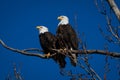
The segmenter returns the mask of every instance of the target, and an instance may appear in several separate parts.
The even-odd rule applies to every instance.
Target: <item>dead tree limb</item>
[[[14,75],[16,79],[17,80],[24,80],[20,73],[20,72],[17,71],[17,68],[15,64],[13,65],[14,71]]]
[[[119,22],[120,20],[120,12],[114,0],[106,0],[106,2],[107,1],[110,7],[110,11],[106,9],[108,8],[104,7],[106,6],[105,2],[105,0],[103,0],[101,0],[101,8],[98,4],[98,2],[99,1],[95,0],[95,4],[99,12],[103,15],[104,15],[106,20],[107,26],[106,26],[108,33],[105,33],[102,29],[100,25],[99,28],[99,29],[104,38],[109,42],[111,42],[115,44],[120,45],[120,38],[119,29],[119,25],[117,26],[114,25],[118,23],[117,22],[114,24],[113,25],[114,18],[112,18],[111,10],[114,12],[115,16],[119,17],[117,18]]]
[[[12,51],[15,52],[25,55],[30,56],[34,56],[42,58],[46,58],[45,55],[36,53],[32,53],[28,52],[25,50],[21,50],[13,48],[12,48],[8,46],[1,40],[0,39],[0,44],[7,49]]]
[[[64,51],[57,49],[52,49],[58,53],[64,54],[65,53],[66,55],[66,51],[68,53],[69,52],[75,54],[84,54],[82,55],[87,54],[96,54],[105,55],[117,58],[120,58],[120,53],[114,52],[107,52],[103,50],[68,50]],[[30,50],[29,48],[29,52],[27,51],[28,49],[26,51],[26,49],[22,50],[16,49],[8,46],[1,40],[0,39],[0,44],[5,48],[14,52],[20,53],[20,54],[28,56],[34,56],[39,57],[45,59],[47,59],[47,57],[43,54],[38,53],[30,52]],[[57,54],[55,53],[53,54],[48,58],[54,57],[53,56]],[[42,50],[38,50],[42,52],[44,51]],[[33,49],[35,48],[30,48],[32,49]]]
[[[113,11],[117,17],[120,22],[120,11],[114,0],[106,0]]]

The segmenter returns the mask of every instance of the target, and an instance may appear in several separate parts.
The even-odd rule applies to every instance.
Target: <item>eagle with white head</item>
[[[77,35],[75,31],[69,23],[69,18],[66,16],[60,16],[59,15],[58,20],[60,20],[59,24],[58,25],[57,32],[56,30],[56,35],[58,39],[58,41],[60,48],[64,49],[73,50],[78,50],[78,40]],[[71,62],[72,65],[75,66],[76,66],[77,62],[77,54],[70,53],[70,56],[73,58],[70,58]]]
[[[35,27],[39,30],[39,36],[40,44],[42,48],[44,51],[46,57],[49,57],[50,55],[56,53],[51,49],[56,49],[57,45],[56,44],[57,39],[56,38],[51,32],[49,32],[47,27],[43,26],[39,26]],[[56,54],[56,55],[52,57],[54,61],[56,61],[60,66],[60,68],[64,68],[66,63],[65,60],[65,59],[64,55],[60,54]]]

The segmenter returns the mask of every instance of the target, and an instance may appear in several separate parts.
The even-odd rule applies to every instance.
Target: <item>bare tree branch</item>
[[[108,16],[106,14],[106,18],[109,29],[112,35],[120,42],[120,38],[119,37],[113,30],[112,25],[111,27],[111,22]]]
[[[112,8],[113,11],[117,17],[120,22],[120,11],[114,0],[106,0],[111,8]]]
[[[80,73],[76,74],[73,74],[71,70],[70,71],[62,70],[60,71],[61,75],[65,76],[69,76],[70,78],[70,80],[96,80],[96,79],[85,77],[88,75]]]
[[[30,56],[34,56],[42,58],[46,58],[45,55],[37,53],[32,53],[28,52],[25,50],[21,50],[13,48],[12,48],[8,46],[1,40],[0,39],[0,44],[7,49],[12,51],[15,52],[25,55]]]
[[[95,0],[95,4],[98,10],[101,14],[105,16],[107,24],[107,29],[109,33],[105,34],[100,26],[99,25],[99,29],[104,38],[110,42],[114,43],[115,44],[120,45],[120,41],[119,28],[114,26],[113,25],[112,23],[114,19],[113,19],[111,14],[111,10],[113,10],[112,7],[115,7],[115,10],[117,8],[116,12],[117,11],[119,11],[118,7],[117,6],[114,1],[115,0],[107,0],[107,1],[109,4],[111,8],[110,7],[110,11],[109,13],[105,6],[105,0],[101,0],[101,7],[99,7],[97,0]],[[116,13],[120,15],[120,13],[119,14],[118,12]],[[120,21],[119,18],[118,20]]]
[[[20,73],[20,72],[17,71],[17,69],[16,64],[13,65],[14,71],[14,75],[16,79],[17,80],[24,80]]]
[[[96,54],[105,55],[113,57],[120,58],[120,53],[114,52],[107,52],[103,50],[68,50],[64,51],[56,49],[52,49],[58,53],[62,54],[66,54],[66,52],[76,54]],[[0,44],[7,49],[12,51],[15,52],[25,55],[30,56],[34,56],[39,57],[44,59],[48,59],[44,54],[36,53],[28,52],[25,50],[21,50],[13,48],[12,48],[8,46],[1,40],[0,39]],[[51,55],[50,56],[49,58],[53,57],[53,56],[57,54],[55,53]],[[42,51],[41,49],[40,51]]]
[[[25,52],[30,51],[35,51],[40,52],[44,52],[44,51],[37,48],[31,48],[27,49],[21,50]]]
[[[86,64],[88,69],[87,69],[94,80],[95,79],[102,80],[100,77],[90,65],[88,61],[88,60],[87,56],[86,58],[82,58],[82,59],[85,63]]]

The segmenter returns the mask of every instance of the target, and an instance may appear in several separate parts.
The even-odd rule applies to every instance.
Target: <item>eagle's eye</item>
[[[43,27],[40,27],[41,30]]]
[[[62,15],[61,18],[64,18]]]

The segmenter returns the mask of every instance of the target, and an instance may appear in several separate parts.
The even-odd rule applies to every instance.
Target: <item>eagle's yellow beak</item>
[[[41,29],[41,26],[38,26],[35,28],[40,29]]]
[[[60,16],[56,19],[60,20],[64,19]]]

